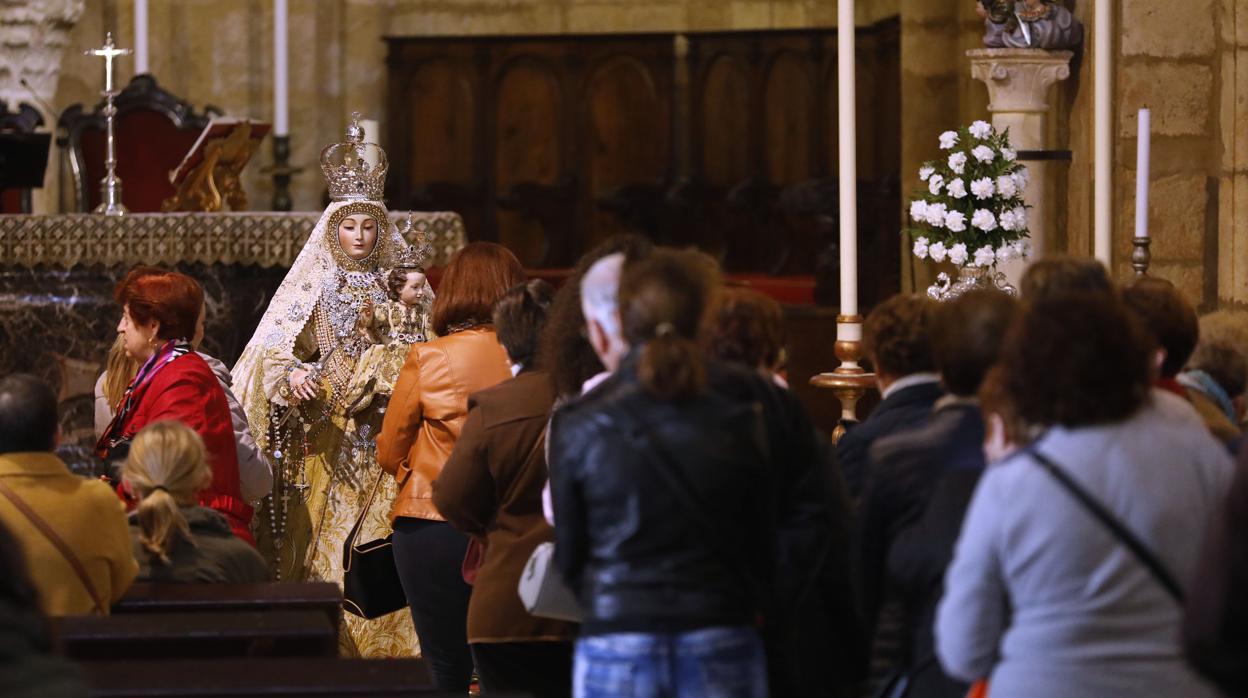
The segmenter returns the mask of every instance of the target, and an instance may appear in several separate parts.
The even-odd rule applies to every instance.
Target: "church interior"
[[[343,224],[337,203],[368,200],[386,215],[375,243],[413,244],[434,299],[460,251],[493,242],[513,254],[525,278],[582,289],[581,341],[593,343],[587,274],[596,251],[628,234],[658,248],[695,249],[714,261],[726,288],[754,291],[780,310],[780,375],[821,439],[865,432],[897,376],[876,361],[884,341],[869,316],[903,296],[950,304],[966,289],[1006,289],[1027,304],[1026,260],[1097,261],[1116,289],[1159,278],[1198,316],[1203,340],[1209,316],[1248,327],[1248,0],[263,0],[7,0],[0,4],[0,376],[31,374],[50,387],[56,398],[59,458],[81,479],[117,475],[102,451],[101,390],[132,312],[126,294],[134,268],[158,267],[192,278],[202,290],[202,352],[233,368],[242,422],[266,451],[274,488],[253,502],[259,526],[293,526],[278,499],[320,487],[275,454],[290,414],[257,419],[242,368],[273,317],[323,227]],[[106,614],[58,617],[50,653],[86,669],[86,691],[12,693],[34,695],[226,695],[228,681],[256,694],[310,695],[318,681],[333,695],[426,695],[433,660],[345,643],[357,628],[338,587],[345,560],[330,574],[209,592],[142,580]],[[373,404],[336,427],[381,462],[392,415]],[[880,693],[879,672],[865,670],[825,691],[804,682],[798,695],[967,695],[926,685]],[[313,378],[348,354],[320,340],[318,361],[296,356],[287,374],[314,363]],[[143,385],[144,367],[105,414],[121,423]],[[1245,389],[1213,400],[1241,435]],[[490,690],[496,668],[477,658],[473,690],[488,695],[543,695]],[[326,152],[375,143],[372,154],[330,165]],[[292,323],[323,317],[295,303],[280,306]],[[407,489],[381,478],[372,491],[402,501]],[[436,302],[420,340],[442,334]],[[346,659],[406,655],[411,665]],[[951,183],[966,167],[985,174],[983,180]],[[1231,348],[1248,358],[1248,328]],[[188,671],[230,676],[219,686]],[[301,449],[322,436],[305,424]],[[0,499],[0,524],[18,514]],[[584,688],[577,672],[576,695],[613,695]],[[846,470],[853,507],[862,494]],[[405,374],[414,353],[393,355]],[[347,550],[370,510],[365,504]]]

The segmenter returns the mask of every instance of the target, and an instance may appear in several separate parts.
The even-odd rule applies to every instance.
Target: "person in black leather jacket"
[[[694,340],[702,313],[718,281],[713,270],[694,253],[662,252],[626,268],[619,292],[619,319],[630,350],[603,383],[557,412],[552,425],[550,462],[556,517],[556,562],[572,588],[579,591],[587,613],[578,644],[574,684],[577,695],[616,695],[637,689],[652,695],[766,695],[768,679],[757,625],[760,618],[772,626],[783,626],[785,589],[797,594],[815,582],[810,574],[830,538],[830,514],[813,436],[798,404],[754,372],[702,359]],[[602,345],[600,318],[589,318],[591,344]],[[781,513],[779,504],[799,482],[804,489]],[[733,677],[725,684],[710,679],[718,675]],[[772,672],[772,687],[785,684]]]

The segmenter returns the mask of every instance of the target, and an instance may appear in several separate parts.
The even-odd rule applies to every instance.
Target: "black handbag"
[[[344,610],[366,619],[374,619],[405,608],[408,604],[394,560],[392,541],[392,535],[357,545],[356,539],[382,481],[387,475],[383,472],[379,477],[355,524],[344,543],[343,556],[343,578]]]

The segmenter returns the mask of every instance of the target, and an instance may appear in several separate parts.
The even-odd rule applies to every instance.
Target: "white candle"
[[[274,135],[279,136],[289,135],[288,94],[289,87],[288,74],[288,47],[287,42],[288,32],[287,25],[288,19],[287,0],[274,0]]]
[[[1136,204],[1135,237],[1148,237],[1148,211],[1149,205],[1151,118],[1150,111],[1146,108],[1142,108],[1138,113]]]
[[[135,0],[135,12],[134,17],[135,25],[135,74],[149,73],[148,28],[148,0]]]
[[[364,133],[364,142],[371,143],[380,144],[379,122],[376,120],[367,119],[359,121]]]
[[[1094,79],[1095,85],[1094,154],[1094,253],[1096,258],[1108,267],[1112,264],[1112,196],[1113,150],[1112,133],[1113,96],[1112,53],[1114,44],[1111,32],[1113,4],[1107,0],[1096,0],[1095,5]]]
[[[855,15],[854,0],[838,0],[838,99],[839,133],[840,261],[840,314],[844,316],[856,316],[858,312],[857,271],[856,152]],[[838,340],[853,341],[844,336],[851,331],[842,324],[838,324]]]

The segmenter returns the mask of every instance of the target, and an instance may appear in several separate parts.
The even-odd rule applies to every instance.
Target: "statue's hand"
[[[988,19],[988,13],[983,4],[980,0],[976,0],[975,10],[976,14],[982,19]]]
[[[289,382],[293,396],[300,401],[306,400],[310,400],[316,397],[317,389],[315,382],[311,379],[311,371],[304,368],[297,368],[290,373]]]

